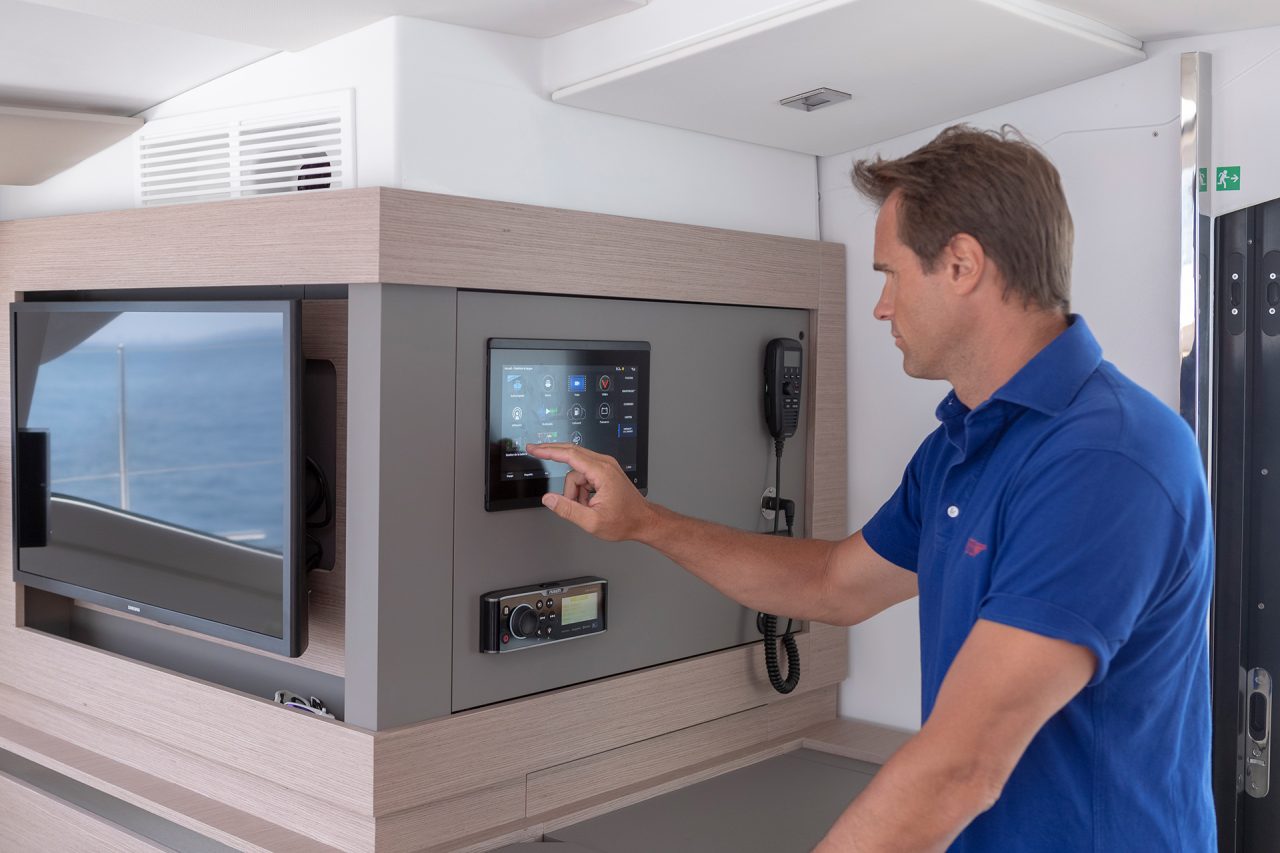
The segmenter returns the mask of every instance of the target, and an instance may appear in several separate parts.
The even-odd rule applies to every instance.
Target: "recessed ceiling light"
[[[808,112],[837,103],[850,100],[852,96],[848,93],[826,87],[823,87],[783,99],[779,101],[780,105]]]

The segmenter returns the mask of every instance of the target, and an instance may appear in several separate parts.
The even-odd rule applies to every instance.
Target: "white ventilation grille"
[[[137,203],[140,207],[356,186],[352,94],[351,90],[335,92],[157,120],[147,123],[138,137]]]

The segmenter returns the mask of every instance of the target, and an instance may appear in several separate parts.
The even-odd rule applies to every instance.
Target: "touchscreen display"
[[[647,448],[648,344],[632,342],[584,342],[492,340],[489,345],[488,478],[486,509],[501,509],[540,505],[540,496],[548,491],[561,491],[569,466],[532,457],[524,449],[528,443],[567,442],[613,456],[638,488],[646,488]]]

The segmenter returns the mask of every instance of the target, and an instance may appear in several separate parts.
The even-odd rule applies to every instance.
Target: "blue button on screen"
[[[586,375],[571,375],[569,378],[569,387],[571,392],[586,392]]]

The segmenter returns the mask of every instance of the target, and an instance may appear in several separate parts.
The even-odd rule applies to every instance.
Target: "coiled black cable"
[[[794,690],[799,682],[801,671],[798,647],[791,629],[791,620],[788,619],[787,632],[781,635],[781,642],[786,654],[788,667],[786,679],[782,677],[779,664],[777,627],[778,617],[772,614],[761,614],[762,630],[764,637],[764,645],[766,670],[771,684],[778,693],[788,694]]]
[[[771,684],[776,691],[782,694],[790,694],[798,684],[801,672],[798,648],[792,629],[792,620],[788,618],[786,631],[779,637],[777,633],[778,616],[761,612],[757,618],[757,627],[764,636],[764,646],[766,671]],[[781,477],[781,464],[784,440],[778,437],[775,441],[775,452],[776,460],[773,535],[780,535],[779,520],[783,513],[784,502],[780,495]],[[778,644],[780,638],[787,658],[787,676],[783,679],[779,665]],[[790,537],[793,533],[794,503],[787,501],[788,506],[786,535]]]

